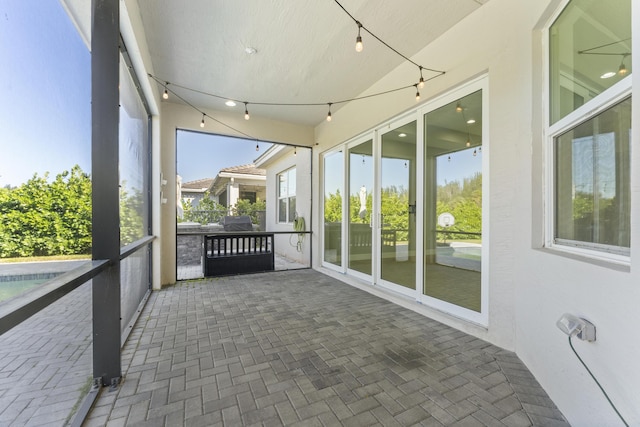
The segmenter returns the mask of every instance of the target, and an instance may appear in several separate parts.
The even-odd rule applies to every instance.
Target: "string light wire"
[[[193,109],[199,112],[203,117],[202,121],[206,117],[235,132],[257,142],[260,140],[254,137],[231,126],[209,115],[202,111],[197,107],[183,97],[176,93],[174,90],[167,88],[168,92],[169,92],[177,98]],[[159,80],[149,73],[148,76],[158,82]]]
[[[416,88],[416,100],[420,99],[419,89],[423,88],[426,82],[445,74],[445,71],[424,67],[403,54],[380,38],[358,20],[350,13],[345,8],[338,0],[334,0],[337,5],[355,22],[358,28],[358,34],[357,41],[359,49],[358,52],[362,50],[362,41],[360,33],[363,30],[393,52],[418,68],[420,73],[420,78],[418,84],[412,84],[372,94],[329,102],[293,103],[242,101],[235,99],[172,83],[174,87],[200,94],[237,103],[242,102],[245,106],[245,119],[249,121],[248,104],[267,106],[293,106],[297,107],[329,105],[329,109],[327,117],[327,121],[331,121],[331,105],[336,104],[342,104],[384,95],[414,87]],[[175,91],[168,88],[169,82],[160,79],[149,73],[148,76],[164,88],[163,98],[168,99],[170,92],[183,102],[203,115],[201,126],[203,126],[205,116],[226,127],[248,138],[258,141],[259,140],[208,115],[182,97],[176,94]],[[426,70],[437,74],[424,80],[423,70]]]
[[[423,66],[419,64],[414,61],[391,46],[375,34],[358,20],[349,12],[346,9],[338,0],[333,0],[354,22],[358,27],[360,33],[360,29],[365,31],[379,42],[405,60],[409,62],[419,68],[422,75],[422,69],[437,73],[440,75],[445,74],[445,71],[428,68]],[[425,84],[421,79],[420,83]]]

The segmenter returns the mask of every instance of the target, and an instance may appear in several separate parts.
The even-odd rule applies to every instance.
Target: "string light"
[[[362,52],[363,48],[361,33],[362,24],[358,21],[356,21],[356,23],[358,27],[358,34],[356,40],[355,48],[356,52]]]
[[[464,110],[463,109],[460,103],[457,103],[455,110],[456,112],[460,113]]]
[[[293,152],[294,156],[297,156],[297,147],[294,147],[294,154]]]
[[[255,150],[258,151],[259,151],[259,145],[257,142]]]
[[[423,67],[421,66],[419,66],[420,75],[419,84],[418,82],[418,87],[419,89],[423,89],[425,85],[424,77],[423,76],[422,71]]]
[[[248,110],[248,102],[244,102],[245,106],[245,112],[244,116],[245,120],[249,120],[250,118],[250,116]]]
[[[202,117],[202,119],[200,125],[201,128],[204,128],[205,124],[205,115],[203,112]]]
[[[470,147],[471,145],[471,141],[469,137],[466,142],[466,147]]]
[[[166,82],[164,88],[163,99],[167,100],[169,97],[167,86],[169,83],[170,82]]]
[[[333,0],[358,26],[358,36],[356,42],[356,49],[359,53],[362,49],[362,46],[360,34],[360,30],[362,29],[390,50],[392,51],[405,60],[420,68],[422,71],[422,66],[414,61],[391,46],[367,28],[358,20],[350,13],[344,7],[338,0]],[[425,68],[425,69],[439,74],[440,76],[446,72],[442,71],[433,69]]]
[[[391,46],[371,31],[345,9],[338,0],[333,0],[356,24],[358,28],[358,34],[356,40],[356,51],[360,53],[363,49],[361,32],[364,30],[383,45],[401,57],[408,62],[418,67],[420,74],[420,78],[418,83],[373,94],[328,103],[329,109],[326,119],[328,121],[332,121],[331,110],[332,103],[340,104],[387,94],[408,88],[412,86],[416,87],[416,101],[420,101],[420,95],[419,90],[424,88],[426,82],[445,74],[445,71],[424,67],[414,61]],[[250,119],[247,106],[249,102],[258,105],[277,106],[318,106],[326,103],[288,103],[240,101],[205,92],[200,90],[190,88],[173,84],[186,90],[226,100],[225,104],[228,106],[235,106],[236,102],[244,102],[245,106],[245,121]],[[214,118],[211,119],[233,130],[246,136],[244,133],[227,125]],[[163,99],[168,99],[168,91],[167,86],[170,82],[164,82],[165,89],[163,95]],[[199,109],[180,96],[175,95],[181,100],[193,108],[197,110]],[[437,74],[425,79],[423,73],[424,70]],[[147,75],[161,84],[163,83],[153,75],[149,74]]]
[[[324,102],[306,103],[293,103],[271,102],[263,102],[237,101],[248,104],[268,106],[306,107],[339,104],[345,104],[350,102],[362,100],[385,95],[401,91],[412,87],[416,87],[417,83],[404,86],[384,91],[352,98],[348,98],[328,103]],[[181,89],[203,95],[226,100],[229,104],[234,103],[235,106],[235,101],[226,97],[181,85],[172,82],[172,85]],[[177,98],[181,100],[195,110],[200,111],[197,107],[193,105],[184,98],[172,92]],[[165,83],[157,77],[151,74],[147,75],[159,84],[164,86]],[[426,82],[436,78],[444,74],[444,72],[440,72],[442,73],[424,80]],[[225,126],[230,127],[226,124],[219,122]],[[238,132],[243,133],[236,129],[232,129]],[[213,119],[210,115],[209,118]],[[252,139],[256,138],[250,137]]]
[[[474,149],[473,154],[474,157],[477,156],[477,151],[478,150]]]
[[[624,59],[625,59],[627,55],[623,55],[621,63],[618,70],[618,74],[621,76],[625,76],[626,75],[628,71],[624,63]]]

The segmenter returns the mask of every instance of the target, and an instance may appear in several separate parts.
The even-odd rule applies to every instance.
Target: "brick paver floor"
[[[92,338],[91,307],[91,282],[88,282],[17,326],[0,336],[0,426],[63,426],[70,420],[75,408],[86,394],[91,384],[92,370],[91,342]]]
[[[184,282],[153,293],[124,349],[123,358],[124,381],[116,392],[103,391],[85,426],[121,426],[300,425],[393,426],[397,425],[522,426],[534,425],[561,426],[568,425],[553,403],[515,354],[311,270],[303,270]]]

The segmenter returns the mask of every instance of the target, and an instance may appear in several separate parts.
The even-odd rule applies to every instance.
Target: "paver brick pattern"
[[[153,293],[126,345],[123,354],[123,384],[114,392],[103,391],[85,425],[92,426],[208,426],[213,425],[276,426],[287,425],[404,426],[413,425],[436,426],[567,426],[565,419],[516,355],[387,301],[347,285],[313,270],[302,270],[183,282]]]
[[[91,307],[91,282],[88,282],[17,326],[0,336],[0,426],[62,426],[71,418],[74,408],[88,391],[91,382],[92,370],[91,342],[92,338]]]

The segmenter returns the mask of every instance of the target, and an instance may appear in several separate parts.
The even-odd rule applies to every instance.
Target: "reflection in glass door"
[[[424,199],[425,214],[424,230],[425,266],[424,295],[476,312],[482,312],[481,301],[482,200],[482,91],[478,91],[425,114],[425,160]]]
[[[383,134],[381,138],[380,202],[380,238],[379,242],[380,276],[383,281],[389,282],[414,290],[416,286],[416,168],[416,120]]]
[[[371,139],[349,149],[349,187],[348,210],[349,214],[348,235],[348,268],[370,276],[372,272],[373,231],[372,226],[372,200],[374,168],[373,157],[373,144]]]
[[[337,266],[342,266],[342,217],[343,171],[344,162],[342,150],[325,155],[324,160],[324,232],[324,261]]]

